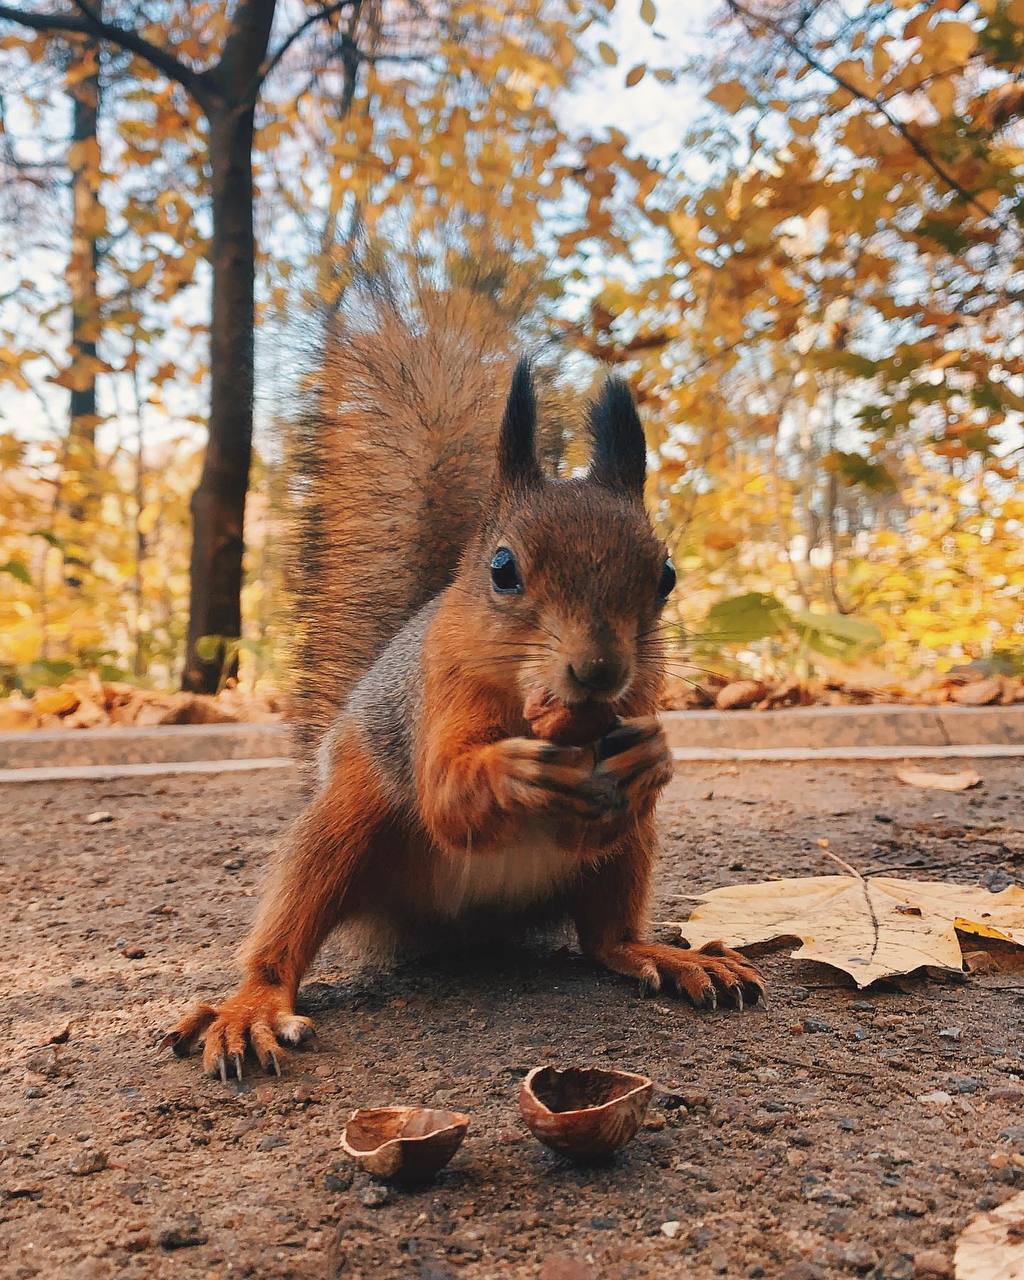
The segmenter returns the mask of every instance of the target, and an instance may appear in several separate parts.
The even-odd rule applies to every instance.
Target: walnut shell
[[[575,1161],[583,1163],[605,1159],[633,1138],[646,1112],[653,1090],[653,1081],[644,1075],[596,1068],[557,1068],[548,1066],[533,1069],[522,1082],[519,1100],[520,1110],[530,1131],[544,1144]]]
[[[352,1111],[341,1137],[342,1150],[372,1174],[385,1179],[412,1183],[428,1180],[450,1161],[461,1144],[469,1125],[469,1115],[459,1112],[410,1107],[386,1107]]]
[[[547,690],[537,689],[530,694],[524,706],[524,717],[530,725],[533,736],[564,746],[583,746],[597,741],[610,731],[619,719],[608,702],[581,703],[570,707]]]

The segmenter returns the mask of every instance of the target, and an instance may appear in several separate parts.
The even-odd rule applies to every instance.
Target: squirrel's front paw
[[[621,721],[617,727],[603,737],[597,745],[598,764],[594,771],[595,777],[604,777],[615,783],[631,812],[655,798],[673,777],[673,757],[663,729],[657,717],[641,717]]]
[[[625,809],[626,801],[613,776],[593,770],[593,753],[585,748],[556,746],[548,742],[524,738],[509,738],[494,744],[489,750],[488,764],[493,792],[502,808],[508,811],[550,812],[558,811],[588,819],[596,819]]]
[[[266,1072],[281,1075],[280,1064],[285,1055],[280,1042],[298,1045],[314,1036],[313,1021],[294,1012],[288,999],[280,988],[246,985],[218,1008],[200,1003],[168,1031],[159,1044],[161,1048],[171,1048],[178,1057],[187,1057],[199,1043],[203,1042],[203,1068],[209,1075],[218,1076],[226,1083],[230,1071],[241,1081],[247,1049],[252,1053]]]
[[[716,1009],[721,998],[742,1011],[745,1006],[763,1003],[765,998],[761,974],[747,957],[719,942],[712,942],[697,950],[688,950],[666,944],[635,942],[627,942],[606,947],[594,953],[594,958],[613,971],[637,978],[649,990],[667,989],[687,998],[698,1008]]]

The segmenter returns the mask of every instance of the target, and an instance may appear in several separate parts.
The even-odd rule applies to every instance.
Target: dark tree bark
[[[277,0],[242,0],[218,66],[203,77],[210,95],[204,105],[209,128],[208,140],[212,202],[210,367],[211,395],[207,446],[201,479],[191,501],[193,536],[190,567],[190,607],[183,689],[214,692],[225,671],[224,644],[212,655],[198,653],[198,642],[205,636],[235,638],[241,635],[241,592],[243,572],[245,506],[251,464],[254,396],[255,255],[253,170],[252,157],[256,100],[269,45]]]
[[[215,691],[224,667],[223,646],[218,654],[199,656],[196,645],[203,636],[238,637],[241,633],[240,597],[243,568],[245,507],[251,458],[254,384],[254,312],[255,250],[252,187],[253,109],[238,111],[227,106],[210,114],[210,148],[213,234],[210,254],[213,280],[210,349],[211,394],[208,441],[201,479],[191,501],[193,529],[189,626],[183,688],[199,691]]]
[[[66,510],[72,521],[80,524],[88,519],[97,506],[95,445],[98,416],[95,364],[100,323],[98,276],[100,256],[98,235],[102,212],[99,199],[99,172],[100,46],[94,39],[84,38],[75,46],[75,53],[91,69],[72,86],[73,122],[70,162],[72,202],[71,242],[67,274],[71,303],[70,359],[80,375],[87,374],[70,389],[69,424],[61,493],[66,495]]]

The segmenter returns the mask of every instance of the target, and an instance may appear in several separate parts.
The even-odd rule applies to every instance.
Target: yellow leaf
[[[147,535],[153,531],[159,519],[162,505],[158,502],[150,502],[143,507],[139,513],[137,521],[137,528],[140,533]]]
[[[952,773],[938,773],[908,768],[898,770],[896,775],[900,781],[907,785],[915,786],[920,788],[956,792],[971,789],[981,784],[981,778],[972,768]]]
[[[645,64],[638,64],[631,69],[627,74],[625,80],[625,84],[627,88],[631,88],[640,82],[643,78],[647,69]]]
[[[730,80],[717,85],[707,94],[707,98],[713,103],[734,114],[747,102],[748,96],[745,87],[737,80]]]
[[[598,53],[606,66],[613,67],[617,64],[618,56],[615,50],[606,41],[600,41],[597,46]]]
[[[966,62],[976,45],[976,34],[968,24],[955,21],[947,21],[939,24],[934,30],[934,36],[941,44],[947,56],[957,62]]]
[[[640,9],[640,16],[643,22],[648,26],[652,26],[656,19],[656,7],[652,0],[641,0]]]
[[[43,686],[36,690],[33,699],[33,703],[37,712],[42,715],[51,714],[64,714],[72,711],[78,706],[79,700],[78,696],[66,687],[58,688],[51,688]]]
[[[789,879],[731,886],[700,895],[702,903],[686,922],[675,922],[684,940],[696,948],[719,938],[729,946],[747,946],[786,937],[802,941],[793,958],[816,960],[851,974],[860,988],[887,976],[909,973],[926,965],[961,972],[963,965],[957,931],[979,934],[1024,946],[1024,889],[1012,886],[995,895],[984,889],[941,882],[922,882],[879,876],[840,875]]]

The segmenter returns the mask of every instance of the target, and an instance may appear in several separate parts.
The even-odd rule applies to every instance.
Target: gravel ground
[[[543,1280],[663,1277],[950,1277],[955,1236],[968,1220],[1024,1186],[1023,971],[1007,966],[958,984],[914,979],[860,994],[836,972],[774,952],[762,958],[772,997],[770,1012],[701,1014],[663,997],[641,998],[627,982],[592,970],[568,947],[525,948],[484,965],[473,955],[408,965],[383,975],[348,975],[328,949],[302,994],[319,1027],[319,1049],[293,1057],[283,1078],[223,1086],[154,1047],[156,1033],[193,1000],[225,993],[268,850],[299,802],[293,775],[282,773],[6,787],[0,845],[6,974],[0,993],[0,1274],[4,1277],[396,1277],[437,1280],[540,1276]],[[684,892],[748,880],[832,871],[816,842],[822,837],[856,866],[1000,887],[1022,876],[1021,762],[983,761],[984,788],[957,796],[900,786],[890,765],[697,767],[679,773],[662,806],[664,856],[659,882],[658,916],[685,915]],[[529,1067],[543,1062],[613,1064],[650,1073],[659,1085],[646,1127],[610,1167],[579,1171],[526,1135],[515,1108],[519,1079]],[[343,1161],[337,1136],[351,1107],[397,1101],[457,1107],[473,1113],[465,1146],[431,1188],[387,1191]],[[93,811],[108,810],[113,821],[88,824]]]

